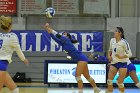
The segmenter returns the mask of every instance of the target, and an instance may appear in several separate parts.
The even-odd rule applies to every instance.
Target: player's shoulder
[[[122,44],[123,43],[127,43],[128,44],[127,40],[125,39],[121,39]]]
[[[15,33],[11,32],[8,34],[12,37],[17,37],[17,35]]]
[[[111,38],[110,42],[111,41],[112,42],[117,40],[115,38]]]
[[[17,39],[17,35],[15,33],[11,32],[9,33],[7,34],[9,34],[11,38],[13,38]]]

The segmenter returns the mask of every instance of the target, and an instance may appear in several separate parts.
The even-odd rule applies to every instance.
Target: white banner
[[[47,0],[20,0],[18,1],[19,5],[18,3],[19,7],[19,14],[41,14],[41,12],[43,12],[46,8],[46,4]]]
[[[48,69],[47,73],[48,77],[44,77],[48,79],[48,83],[77,83],[75,79],[76,65],[78,64],[74,63],[48,63]],[[88,64],[89,72],[92,78],[94,78],[96,83],[106,83],[106,64]],[[89,83],[84,77],[83,75],[82,77],[83,83]]]
[[[52,0],[52,7],[56,10],[56,14],[79,14],[79,0]]]
[[[84,0],[84,13],[91,14],[110,14],[110,8],[109,10],[110,3],[109,5],[109,0]]]

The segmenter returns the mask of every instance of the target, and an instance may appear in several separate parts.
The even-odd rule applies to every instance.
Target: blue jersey
[[[62,36],[58,34],[54,35],[55,34],[50,34],[50,35],[58,44],[62,46],[62,49],[66,51],[67,52],[69,56],[71,56],[74,61],[84,61],[88,62],[89,61],[87,57],[85,56],[87,55],[85,55],[80,51],[77,50],[73,44],[70,39],[64,36]],[[59,37],[56,36],[59,35]]]

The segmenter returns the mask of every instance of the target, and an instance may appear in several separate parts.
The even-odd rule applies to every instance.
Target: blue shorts
[[[122,68],[127,68],[127,62],[125,63],[119,62],[115,64],[110,64],[113,66],[117,68],[117,69]]]
[[[130,63],[127,67],[127,72],[136,71],[136,66],[135,68],[134,64]]]
[[[88,62],[89,60],[85,54],[81,53],[77,54],[73,59],[75,61],[83,61]]]
[[[6,71],[9,63],[7,60],[0,60],[0,71]]]

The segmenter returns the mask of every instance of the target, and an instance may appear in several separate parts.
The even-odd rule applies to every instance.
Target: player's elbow
[[[128,53],[130,54],[127,54],[128,58],[132,57],[132,53]]]

